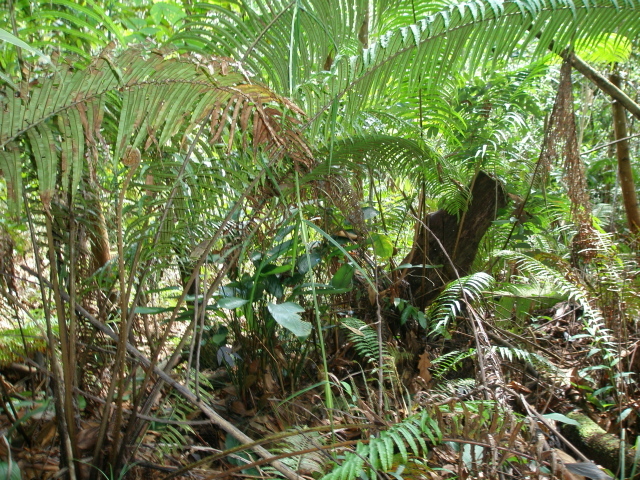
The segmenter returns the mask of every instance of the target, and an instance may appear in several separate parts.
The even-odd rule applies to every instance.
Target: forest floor
[[[640,395],[604,387],[599,391],[577,373],[592,364],[600,384],[612,383],[596,365],[589,336],[580,336],[584,331],[579,309],[567,302],[561,302],[536,316],[545,319],[516,334],[484,321],[494,351],[499,353],[502,385],[488,386],[479,369],[477,356],[473,354],[474,334],[463,320],[449,339],[422,340],[407,335],[420,345],[415,355],[399,355],[385,370],[381,387],[376,362],[359,354],[350,338],[359,333],[348,330],[331,345],[328,362],[334,405],[329,411],[319,369],[298,385],[297,392],[286,391],[286,380],[257,364],[249,367],[241,382],[229,367],[203,368],[199,375],[201,398],[220,415],[254,440],[264,440],[264,446],[303,478],[395,478],[439,480],[453,478],[607,478],[607,474],[591,464],[592,460],[612,470],[620,467],[617,457],[578,433],[576,411],[600,428],[594,436],[616,440],[623,429],[631,446],[640,432]],[[150,424],[141,440],[131,447],[130,468],[119,477],[103,471],[104,478],[277,478],[275,470],[223,430],[211,424],[193,404],[166,386],[164,395],[149,414]],[[1,366],[0,382],[4,408],[0,417],[0,459],[19,466],[23,479],[50,479],[63,477],[50,381],[35,356]],[[80,391],[78,442],[85,471],[89,469],[100,420],[101,396]],[[638,372],[640,363],[639,338],[631,338],[620,352]],[[349,461],[348,451],[357,451],[363,458],[362,467],[352,475],[337,470]],[[512,354],[524,346],[533,356]],[[130,404],[124,403],[124,414],[131,414]],[[628,449],[632,463],[636,451]]]

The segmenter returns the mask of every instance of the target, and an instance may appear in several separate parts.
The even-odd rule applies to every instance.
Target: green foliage
[[[0,461],[0,478],[8,480],[21,480],[22,478],[21,471],[19,465],[15,462],[10,462]]]
[[[463,277],[448,284],[442,292],[428,309],[426,313],[430,332],[448,336],[447,329],[448,325],[455,320],[456,316],[462,313],[465,309],[465,304],[475,302],[479,300],[483,297],[484,291],[490,289],[494,284],[494,278],[488,274],[483,272],[479,272],[468,276]]]
[[[13,362],[22,362],[27,358],[37,352],[43,353],[47,351],[48,344],[45,330],[44,320],[32,320],[24,323],[20,326],[16,328],[0,329],[0,366],[6,366]],[[53,330],[57,333],[57,325],[52,325]]]
[[[437,357],[431,361],[432,367],[430,370],[435,380],[443,379],[448,374],[453,371],[456,371],[458,367],[465,359],[474,357],[476,352],[474,348],[472,348],[466,351],[454,351],[443,354]]]
[[[413,15],[401,15],[408,6],[386,1],[374,1],[368,26],[362,27],[370,2],[360,1],[336,8],[318,0],[308,0],[292,6],[286,2],[242,2],[243,17],[216,5],[208,6],[173,39],[187,47],[210,53],[243,58],[254,72],[262,72],[263,78],[279,92],[288,92],[306,111],[316,115],[330,110],[337,100],[342,103],[341,118],[349,122],[369,107],[397,103],[397,91],[402,91],[403,108],[417,111],[422,91],[429,100],[448,87],[460,70],[474,71],[483,64],[499,65],[515,53],[533,44],[535,57],[545,55],[551,43],[559,52],[586,31],[591,39],[612,31],[633,39],[640,29],[634,2],[619,4],[603,1],[588,6],[567,0],[559,2],[498,2],[478,0],[468,3],[442,6],[442,10]],[[326,119],[318,115],[314,135]],[[219,29],[212,18],[225,27]]]
[[[525,254],[508,251],[501,251],[496,254],[515,263],[520,270],[532,276],[537,282],[548,283],[558,290],[563,295],[580,306],[583,311],[583,315],[587,336],[591,339],[594,346],[591,355],[600,353],[605,364],[594,367],[587,367],[580,372],[585,375],[590,371],[604,368],[608,369],[615,368],[620,360],[615,340],[610,329],[606,327],[602,312],[591,303],[589,294],[583,285],[567,279],[570,269],[569,265],[564,265],[567,271],[563,272],[558,268],[564,263],[556,257],[549,255],[547,259],[556,262],[555,268],[543,262]],[[573,338],[580,338],[584,335],[578,335]]]
[[[108,51],[95,59],[90,67],[85,69],[60,68],[59,73],[31,87],[28,96],[16,95],[4,96],[0,99],[4,113],[0,120],[0,163],[11,194],[9,200],[14,210],[21,200],[22,151],[30,152],[35,162],[41,198],[47,208],[57,188],[74,196],[82,177],[87,156],[95,161],[100,155],[98,140],[108,138],[114,151],[110,152],[114,168],[120,160],[130,167],[137,167],[141,159],[138,149],[148,150],[173,142],[187,141],[206,122],[219,138],[224,128],[228,127],[230,143],[236,131],[242,137],[246,136],[251,115],[262,116],[262,122],[253,124],[254,144],[271,143],[274,137],[262,129],[277,116],[280,123],[285,118],[275,110],[264,111],[263,104],[279,103],[295,109],[293,105],[263,87],[248,82],[240,69],[222,59],[204,62],[194,57],[177,57],[169,52],[155,52],[147,56],[146,51],[138,48],[113,57]],[[243,114],[239,118],[220,115],[232,106]],[[106,137],[103,129],[113,127],[115,122],[116,130]],[[118,114],[105,123],[105,112]],[[60,173],[62,177],[61,185],[56,184]]]
[[[393,363],[392,357],[385,345],[379,346],[377,331],[359,319],[348,317],[341,320],[341,327],[347,333],[347,337],[354,347],[357,353],[369,361],[377,365],[379,358],[381,347],[383,358]]]
[[[312,449],[325,444],[325,439],[317,432],[308,432],[288,436],[272,450],[277,454],[298,452]],[[325,470],[326,457],[319,451],[313,451],[300,455],[296,455],[291,457],[283,458],[282,461],[298,473],[305,473],[314,474],[323,473]]]
[[[427,454],[426,437],[433,446],[440,443],[442,436],[438,423],[425,411],[419,414],[413,415],[379,432],[377,436],[370,436],[368,443],[358,443],[354,451],[347,451],[339,464],[329,473],[321,478],[324,480],[352,480],[356,478],[360,478],[368,472],[369,478],[376,478],[376,472],[390,472],[399,465],[405,464],[410,461],[410,456],[421,457]]]

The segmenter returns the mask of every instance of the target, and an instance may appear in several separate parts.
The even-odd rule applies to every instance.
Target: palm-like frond
[[[214,5],[215,16],[203,16],[181,33],[179,41],[197,43],[204,49],[245,59],[256,72],[264,72],[265,78],[276,90],[288,92],[313,116],[332,108],[336,100],[344,103],[343,117],[350,118],[367,107],[392,97],[397,101],[397,93],[400,88],[404,99],[410,99],[420,89],[429,93],[436,93],[452,80],[457,72],[474,69],[487,63],[496,64],[535,42],[534,56],[546,53],[551,45],[559,52],[578,38],[588,36],[595,39],[612,32],[632,38],[640,31],[639,4],[633,0],[624,1],[596,0],[576,3],[571,0],[515,1],[478,0],[456,4],[422,17],[404,14],[409,2],[396,5],[393,10],[376,2],[369,16],[375,20],[382,11],[393,19],[368,29],[368,41],[363,42],[362,25],[368,2],[356,2],[355,6],[331,6],[320,0],[308,0],[297,2],[259,2],[243,5],[246,16],[242,18]]]
[[[372,169],[396,175],[417,178],[424,175],[426,171],[435,169],[436,161],[441,158],[437,151],[424,142],[394,136],[378,134],[357,136],[334,142],[331,152],[321,152],[320,155],[326,156],[331,162],[343,165],[355,171],[359,170],[363,164]]]
[[[430,323],[432,332],[446,335],[448,325],[459,314],[465,310],[465,303],[479,300],[482,296],[484,291],[490,288],[495,282],[494,278],[490,275],[483,272],[478,272],[450,283],[429,308],[427,312],[427,317]]]
[[[0,98],[3,114],[0,120],[0,164],[9,185],[10,200],[14,206],[20,203],[21,151],[29,151],[34,159],[38,174],[40,193],[46,207],[54,193],[58,173],[62,174],[62,185],[73,194],[83,173],[85,156],[93,162],[106,154],[117,161],[140,161],[129,157],[129,153],[140,149],[144,152],[158,152],[171,143],[174,149],[186,151],[186,145],[198,138],[198,131],[206,125],[211,143],[223,142],[228,149],[239,136],[246,146],[261,147],[280,156],[287,152],[299,160],[310,153],[301,139],[287,125],[291,116],[283,111],[300,112],[296,106],[264,87],[250,82],[244,74],[241,65],[222,59],[204,59],[193,56],[184,56],[158,51],[146,54],[140,49],[131,49],[116,57],[106,50],[88,68],[79,70],[67,66],[59,68],[59,72],[33,86],[23,85],[20,94],[5,93]],[[105,123],[105,111],[110,121]]]
[[[606,326],[602,312],[589,301],[590,296],[585,287],[567,278],[570,274],[571,268],[559,259],[549,255],[558,265],[558,270],[536,259],[521,253],[509,251],[499,251],[496,255],[516,263],[520,270],[530,275],[539,282],[546,282],[552,285],[571,300],[582,307],[586,330],[593,341],[601,350],[604,359],[611,360],[617,356],[615,344],[611,331]],[[562,268],[566,269],[566,273],[561,272]]]
[[[388,472],[398,460],[404,464],[410,461],[409,455],[420,457],[427,452],[427,445],[423,437],[428,438],[432,445],[438,444],[442,438],[442,433],[437,421],[430,416],[430,412],[425,410],[419,414],[413,415],[379,433],[377,437],[370,437],[368,444],[358,443],[354,451],[347,452],[342,463],[321,479],[324,480],[351,480],[359,477],[363,468],[369,468],[372,475],[379,471]],[[399,460],[393,455],[396,450],[401,454]]]

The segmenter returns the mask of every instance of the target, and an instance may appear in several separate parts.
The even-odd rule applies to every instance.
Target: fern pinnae
[[[599,309],[592,306],[587,293],[583,287],[570,281],[560,272],[527,255],[518,252],[508,251],[500,251],[495,254],[515,262],[519,268],[535,277],[538,282],[543,281],[553,285],[569,298],[583,308],[583,316],[585,320],[585,327],[588,333],[593,339],[594,344],[598,346],[604,358],[609,360],[617,356],[617,350],[614,340],[609,330],[605,325],[604,317]]]
[[[484,291],[492,287],[495,282],[492,276],[483,272],[479,272],[468,276],[463,277],[448,284],[444,290],[429,308],[426,315],[429,320],[431,333],[446,334],[447,327],[455,318],[459,314],[463,312],[463,306],[465,301],[478,301],[482,296]]]
[[[456,350],[439,356],[431,361],[432,365],[434,379],[440,379],[445,377],[450,371],[455,371],[460,363],[466,359],[474,356],[476,351],[473,347],[466,351],[458,351]]]

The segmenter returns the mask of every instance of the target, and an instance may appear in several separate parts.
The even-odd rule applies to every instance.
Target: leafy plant
[[[426,313],[428,323],[430,332],[448,336],[447,329],[449,324],[455,320],[456,316],[462,314],[465,310],[465,304],[480,300],[483,296],[484,291],[490,288],[494,285],[494,278],[489,274],[482,272],[478,272],[450,283],[436,299]]]
[[[434,446],[441,442],[441,432],[436,421],[425,411],[420,414],[413,415],[391,426],[386,430],[381,430],[377,436],[371,436],[367,442],[358,443],[353,451],[347,451],[341,459],[340,463],[329,473],[321,478],[324,480],[350,480],[360,477],[364,472],[368,472],[369,478],[375,478],[377,471],[388,472],[393,468],[411,461],[409,455],[420,457],[425,455],[427,451],[426,437]]]

